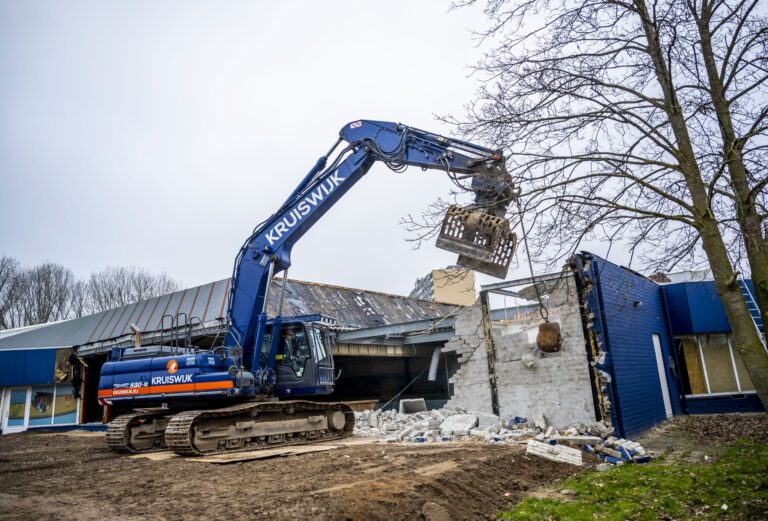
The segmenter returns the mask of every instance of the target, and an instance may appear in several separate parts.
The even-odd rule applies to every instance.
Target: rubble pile
[[[394,410],[378,411],[369,410],[355,413],[354,435],[374,438],[392,443],[399,442],[427,443],[431,442],[478,441],[493,443],[513,443],[527,445],[527,454],[578,465],[582,464],[581,453],[595,454],[602,462],[596,469],[601,470],[626,463],[646,463],[652,458],[641,445],[633,441],[614,437],[612,428],[601,421],[590,424],[570,427],[561,432],[553,426],[549,426],[541,415],[530,421],[526,418],[516,417],[504,422],[498,416],[487,413],[470,412],[459,408],[446,407],[442,409],[409,413],[398,412]]]
[[[399,413],[394,410],[355,412],[356,422],[354,434],[360,436],[374,437],[389,442],[411,442],[464,441],[472,440],[494,442],[514,441],[535,436],[539,431],[523,425],[504,426],[498,416],[485,413],[469,413],[459,408],[445,408],[443,409],[419,412],[410,414]]]

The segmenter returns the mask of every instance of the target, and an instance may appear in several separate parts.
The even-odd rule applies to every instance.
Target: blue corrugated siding
[[[31,350],[6,350],[0,351],[0,387],[5,387],[23,385],[41,385],[54,383],[54,368],[57,349],[33,349]]]
[[[585,260],[590,259],[590,276],[595,284],[600,307],[598,311],[603,344],[607,355],[605,368],[612,376],[613,414],[621,435],[629,438],[643,432],[666,418],[652,338],[653,334],[659,334],[673,413],[680,414],[680,402],[677,384],[669,371],[671,348],[660,287],[649,279],[590,254],[583,254]]]
[[[731,331],[724,309],[718,295],[713,281],[695,281],[662,286],[669,308],[672,334],[676,336],[691,334],[726,333]],[[746,282],[754,296],[754,287],[751,281]]]

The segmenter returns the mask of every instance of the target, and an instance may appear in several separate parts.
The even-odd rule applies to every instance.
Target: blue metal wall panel
[[[679,284],[670,284],[661,286],[666,301],[671,330],[674,337],[675,336],[693,334],[693,328],[688,300],[688,293],[686,292],[685,283]]]
[[[714,281],[696,281],[673,284],[669,284],[662,286],[669,310],[672,332],[674,336],[693,334],[726,333],[731,331],[730,327],[721,302],[716,292]],[[747,285],[754,294],[754,288],[751,281],[747,281]]]
[[[756,394],[736,394],[734,395],[686,398],[686,412],[689,414],[712,414],[735,413],[764,412],[765,410]]]
[[[54,368],[57,349],[33,349],[31,350],[6,350],[0,351],[0,387],[4,387],[24,385],[38,385],[54,383]]]
[[[671,350],[671,338],[668,331],[660,286],[645,277],[590,254],[581,254],[587,259],[600,303],[600,320],[606,354],[606,370],[612,375],[612,390],[613,410],[621,436],[633,437],[667,418],[665,411],[652,337],[653,333],[659,335],[673,413],[680,414],[680,396],[676,381],[670,372]]]
[[[716,292],[714,282],[690,282],[685,285],[693,329],[694,334],[725,332],[730,331],[730,326],[728,322],[721,302]]]

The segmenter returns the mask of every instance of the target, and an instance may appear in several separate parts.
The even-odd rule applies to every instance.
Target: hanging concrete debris
[[[562,346],[562,338],[560,324],[555,322],[546,321],[540,324],[536,340],[536,344],[538,349],[545,353],[552,353],[560,351]]]

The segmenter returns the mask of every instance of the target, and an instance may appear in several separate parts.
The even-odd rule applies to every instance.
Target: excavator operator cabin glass
[[[308,340],[305,328],[300,326],[288,326],[284,327],[281,333],[282,337],[282,354],[282,359],[278,360],[278,364],[290,367],[297,377],[301,377],[304,373],[306,361],[310,358],[310,352]]]

